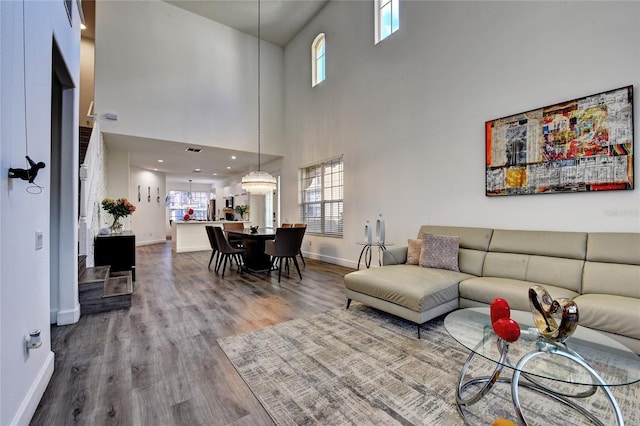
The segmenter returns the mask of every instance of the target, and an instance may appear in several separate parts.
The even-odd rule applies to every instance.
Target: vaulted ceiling
[[[165,173],[168,180],[177,181],[192,179],[196,182],[210,182],[230,176],[245,173],[256,168],[257,154],[218,148],[202,147],[202,152],[195,154],[185,151],[186,145],[169,141],[155,140],[124,135],[104,134],[105,141],[110,148],[130,152],[130,164],[136,167]],[[260,38],[276,45],[283,47],[296,36],[313,17],[327,4],[329,0],[260,0]],[[170,4],[256,37],[258,33],[258,0],[163,0]],[[83,37],[94,38],[95,16],[95,0],[82,0],[87,29],[83,31]],[[266,163],[278,157],[263,154],[261,162]],[[164,160],[161,164],[157,160]],[[200,168],[199,172],[193,171]]]

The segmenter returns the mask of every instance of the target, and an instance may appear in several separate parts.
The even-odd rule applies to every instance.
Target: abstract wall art
[[[633,190],[633,148],[634,144],[633,113],[633,85],[486,122],[485,126],[486,146],[486,196],[493,196],[600,191],[611,190]]]

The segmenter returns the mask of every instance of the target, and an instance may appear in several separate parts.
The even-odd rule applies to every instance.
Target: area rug
[[[460,425],[464,423],[455,406],[455,387],[459,373],[469,352],[447,334],[441,318],[428,322],[421,331],[422,339],[418,340],[415,325],[394,316],[354,303],[349,310],[339,309],[306,318],[298,319],[251,332],[219,339],[218,343],[236,369],[277,425]],[[570,424],[574,425],[589,424],[586,419],[556,403],[524,390],[520,397],[529,424]],[[508,384],[497,384],[488,396],[465,411],[470,424],[489,425],[498,417],[515,420]],[[627,424],[640,424],[639,385],[613,388]],[[587,404],[607,424],[614,424],[608,404],[599,391]],[[469,374],[489,374],[492,370],[491,364],[477,356]]]

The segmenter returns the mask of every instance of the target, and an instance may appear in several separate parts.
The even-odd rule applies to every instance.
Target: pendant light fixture
[[[193,209],[193,208],[197,207],[197,205],[194,200],[193,201],[191,187],[192,179],[189,179],[189,190],[188,194],[187,201],[182,207],[183,210]]]
[[[258,171],[252,171],[242,178],[242,189],[251,194],[263,195],[272,192],[276,189],[276,179],[267,172],[260,169],[261,165],[261,151],[260,147],[261,127],[261,115],[260,76],[261,76],[260,69],[261,58],[260,55],[261,47],[260,26],[260,0],[257,1],[258,17],[258,32],[257,36],[258,42],[257,53],[258,51],[257,60],[258,73],[257,88],[257,100],[258,112],[257,116],[258,120],[257,127],[258,131],[257,135],[258,145]]]

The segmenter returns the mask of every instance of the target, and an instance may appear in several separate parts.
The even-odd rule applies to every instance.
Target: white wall
[[[107,112],[118,114],[118,121],[103,121],[102,131],[166,140],[254,152],[257,129],[257,42],[255,38],[161,1],[103,1],[96,4],[96,50],[95,103],[97,112],[103,114]],[[264,153],[281,155],[283,151],[283,49],[266,42],[261,42],[261,98],[262,107],[261,146]]]
[[[166,240],[166,216],[165,199],[167,192],[165,184],[165,177],[164,173],[150,171],[134,167],[130,167],[130,179],[129,200],[136,206],[136,210],[133,214],[129,216],[132,231],[136,234],[136,245],[142,245],[158,243],[164,243]],[[138,200],[138,184],[140,187],[140,200]],[[148,196],[150,186],[151,192],[150,202]]]
[[[23,1],[0,1],[0,123],[0,162],[1,166],[0,205],[0,341],[2,345],[0,360],[0,425],[28,424],[53,371],[54,356],[51,350],[49,321],[50,289],[50,246],[57,245],[61,250],[61,261],[77,265],[77,248],[60,245],[61,241],[50,241],[50,197],[52,193],[67,194],[77,189],[78,169],[70,167],[60,172],[63,192],[50,187],[52,43],[56,43],[74,83],[78,86],[80,39],[79,18],[73,1],[73,28],[69,23],[63,2],[25,1],[26,65],[23,61]],[[36,182],[43,187],[42,193],[33,195],[26,192],[27,182],[7,178],[8,167],[25,167],[25,150],[35,161],[45,161],[47,168],[40,170]],[[77,89],[63,95],[75,114],[63,117],[64,124],[71,123],[63,141],[63,154],[69,152],[62,161],[77,164],[77,149],[71,148],[78,135]],[[77,202],[72,197],[61,200],[60,220],[69,226],[62,226],[60,231],[65,240],[77,240],[77,232],[70,223],[77,223]],[[24,336],[33,328],[41,328],[43,344],[41,348],[25,353]],[[73,306],[73,291],[77,282],[77,276],[74,282],[61,283],[58,296],[63,299],[70,295]],[[43,231],[43,249],[35,250],[35,231]],[[25,97],[23,91],[23,78],[26,78],[26,114],[28,138],[25,142]],[[62,308],[73,310],[66,300],[60,300]],[[60,276],[74,272],[72,267],[60,271]]]
[[[323,259],[354,265],[359,249],[354,243],[361,238],[364,221],[382,213],[386,220],[388,240],[404,245],[408,237],[415,237],[421,224],[446,224],[504,228],[579,231],[640,231],[640,190],[489,198],[484,196],[484,125],[485,121],[632,84],[636,87],[635,124],[636,151],[638,146],[640,54],[640,2],[401,2],[400,30],[376,46],[373,42],[373,7],[371,2],[331,1],[285,49],[285,124],[288,149],[282,167],[282,195],[283,217],[297,218],[297,167],[344,153],[345,175],[345,239],[306,237],[303,249]],[[310,45],[319,32],[326,33],[326,82],[311,88]]]

